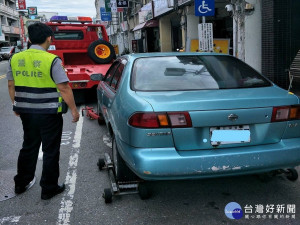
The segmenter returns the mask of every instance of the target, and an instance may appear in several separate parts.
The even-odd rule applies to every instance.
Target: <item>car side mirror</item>
[[[100,74],[92,74],[90,77],[91,80],[96,81],[102,81],[104,77],[103,74],[99,73]]]

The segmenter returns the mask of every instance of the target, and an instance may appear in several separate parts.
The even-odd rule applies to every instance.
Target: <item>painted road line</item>
[[[0,79],[6,78],[6,74],[2,75],[0,75]]]
[[[18,223],[21,217],[22,216],[12,216],[8,217],[0,218],[0,225],[10,223]]]
[[[78,161],[80,150],[80,146],[82,134],[83,121],[83,117],[81,116],[78,121],[76,127],[72,148],[71,154],[69,160],[68,169],[66,178],[65,183],[67,187],[67,191],[64,192],[64,195],[61,201],[60,205],[61,207],[59,211],[58,217],[57,224],[61,224],[66,225],[70,224],[70,219],[71,213],[73,209],[73,200],[76,186],[77,174],[77,169]],[[81,112],[84,107],[81,107],[80,110]]]

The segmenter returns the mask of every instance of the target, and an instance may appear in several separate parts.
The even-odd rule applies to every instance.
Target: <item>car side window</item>
[[[121,62],[115,73],[112,79],[111,86],[113,89],[117,90],[118,88],[119,82],[123,72],[125,65],[122,63]]]
[[[105,81],[108,85],[110,85],[112,78],[117,68],[120,63],[118,62],[114,62],[107,72],[105,78],[104,82]]]

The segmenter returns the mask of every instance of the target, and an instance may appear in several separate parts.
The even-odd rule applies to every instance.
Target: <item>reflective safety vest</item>
[[[62,111],[62,105],[61,107],[62,98],[58,89],[52,78],[52,65],[57,56],[42,50],[31,49],[15,54],[11,59],[11,65],[15,86],[15,101],[12,109],[18,113],[28,113],[51,114],[56,114]]]

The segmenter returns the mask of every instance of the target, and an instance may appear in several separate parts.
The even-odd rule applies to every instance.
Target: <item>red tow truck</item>
[[[88,92],[95,89],[100,81],[92,81],[89,77],[93,74],[105,74],[116,57],[114,47],[109,43],[109,39],[105,27],[99,24],[93,24],[91,17],[85,17],[69,18],[66,16],[53,16],[47,24],[51,27],[54,33],[53,41],[48,51],[58,56],[62,59],[65,70],[70,81],[70,85],[73,90],[76,102],[79,103],[83,102],[86,97],[90,97],[89,95],[96,92]]]

